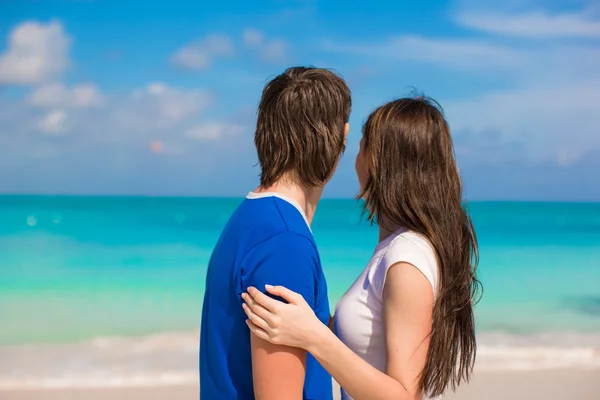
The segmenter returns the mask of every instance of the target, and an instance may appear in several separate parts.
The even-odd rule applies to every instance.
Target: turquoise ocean
[[[226,221],[243,198],[70,197],[30,196],[0,196],[0,388],[37,386],[104,386],[150,382],[185,382],[197,379],[197,344],[206,269],[213,248]],[[484,288],[483,298],[476,307],[479,351],[478,366],[482,368],[543,368],[600,366],[600,204],[574,203],[473,202],[468,205],[478,235],[480,248],[479,276]],[[332,308],[365,266],[377,242],[377,229],[361,219],[361,206],[356,200],[325,199],[320,203],[312,226],[327,278]]]

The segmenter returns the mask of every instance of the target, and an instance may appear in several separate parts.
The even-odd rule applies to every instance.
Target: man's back
[[[254,399],[250,342],[250,334],[245,322],[246,316],[242,309],[241,294],[251,285],[263,290],[265,284],[283,285],[303,295],[323,323],[328,323],[329,310],[326,285],[314,239],[301,210],[294,202],[277,195],[251,193],[230,218],[214,250],[208,269],[202,317],[200,355],[200,382],[202,399]],[[332,399],[331,378],[312,356],[307,355],[303,399]]]

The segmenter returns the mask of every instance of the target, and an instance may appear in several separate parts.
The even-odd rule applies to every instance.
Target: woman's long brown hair
[[[473,307],[481,286],[475,275],[478,259],[478,249],[476,235],[470,218],[462,203],[462,184],[456,163],[450,131],[439,104],[427,97],[398,99],[379,107],[369,117],[363,128],[363,139],[368,161],[369,178],[359,197],[364,200],[365,211],[370,221],[378,223],[390,231],[402,227],[424,236],[434,248],[438,259],[439,275],[427,361],[419,379],[419,389],[432,397],[443,394],[449,385],[454,390],[463,380],[469,381],[476,355],[476,344]]]

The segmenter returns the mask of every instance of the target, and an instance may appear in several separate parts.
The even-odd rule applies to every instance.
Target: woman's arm
[[[288,304],[277,301],[263,294],[255,288],[250,288],[244,299],[248,305],[243,305],[250,319],[248,324],[253,333],[262,338],[274,343],[303,348],[310,352],[344,389],[356,400],[412,400],[421,398],[418,388],[418,378],[426,362],[433,307],[433,293],[430,283],[420,271],[410,264],[398,263],[389,269],[384,290],[384,308],[383,313],[386,332],[387,365],[385,374],[369,364],[342,343],[326,326],[321,323],[299,295],[283,287],[267,288],[270,293],[284,298]]]
[[[415,399],[400,382],[373,367],[356,354],[340,341],[329,329],[324,329],[321,334],[315,336],[315,342],[308,350],[344,389],[356,400],[402,400]]]

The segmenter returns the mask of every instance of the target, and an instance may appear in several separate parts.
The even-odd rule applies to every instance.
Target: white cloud
[[[254,29],[248,29],[243,32],[242,37],[244,44],[258,54],[259,57],[262,61],[270,63],[276,63],[285,61],[288,57],[288,51],[289,45],[285,40],[279,39],[267,39],[262,32]]]
[[[61,134],[67,132],[67,113],[63,110],[58,109],[48,112],[39,122],[38,127],[41,132],[49,134]]]
[[[196,46],[188,46],[181,49],[176,53],[172,56],[171,61],[174,64],[181,67],[189,69],[204,69],[208,68],[211,64],[211,56],[201,49]]]
[[[589,154],[600,150],[600,113],[596,110],[600,100],[600,50],[586,40],[566,41],[560,39],[588,39],[600,36],[600,21],[587,11],[567,14],[552,14],[542,11],[534,12],[519,12],[517,8],[496,13],[479,9],[475,12],[463,8],[454,19],[465,26],[498,35],[517,38],[546,39],[542,42],[512,41],[510,49],[528,54],[517,68],[513,68],[506,76],[508,89],[488,91],[467,99],[444,102],[453,130],[483,135],[487,132],[499,132],[505,141],[516,141],[523,144],[526,158],[531,161],[552,163],[562,166],[569,166],[584,158]],[[486,41],[493,44],[498,38],[491,38]],[[532,42],[538,45],[528,47]]]
[[[203,119],[205,110],[213,104],[214,99],[209,92],[194,88],[190,89],[177,87],[160,82],[153,82],[126,95],[113,95],[100,98],[103,103],[98,103],[98,96],[90,94],[99,92],[98,88],[94,91],[77,87],[67,88],[59,84],[47,85],[34,92],[18,109],[25,109],[12,119],[8,113],[4,117],[0,112],[0,122],[9,124],[8,130],[0,128],[0,134],[16,135],[31,129],[50,134],[73,132],[90,143],[98,141],[117,141],[139,139],[145,140],[184,137],[186,132],[190,127],[198,125]],[[28,121],[34,121],[32,128],[27,127]],[[97,104],[103,107],[93,107]]]
[[[600,102],[600,78],[574,83],[562,83],[558,85],[548,85],[543,87],[531,86],[519,89],[491,92],[466,100],[443,102],[446,113],[453,131],[458,132],[464,131],[482,135],[488,132],[501,132],[504,140],[526,143],[526,152],[529,159],[536,161],[555,161],[562,165],[573,163],[590,151],[600,150],[600,141],[598,135],[600,131],[600,115],[597,111],[597,106]]]
[[[449,67],[464,69],[479,69],[485,67],[502,68],[519,66],[527,55],[523,51],[505,46],[480,40],[460,39],[446,39],[428,38],[412,35],[405,35],[371,43],[355,43],[345,44],[329,41],[325,42],[325,49],[329,51],[364,56],[373,56],[394,59],[401,59],[437,63]]]
[[[181,48],[170,57],[170,62],[174,65],[184,69],[193,70],[202,70],[210,68],[217,57],[231,57],[235,55],[235,47],[233,41],[229,36],[221,35],[211,35],[201,40],[190,43]],[[263,32],[250,28],[243,31],[241,36],[241,40],[244,46],[255,54],[261,61],[269,63],[276,63],[285,61],[288,57],[289,44],[285,40],[279,39],[270,39],[265,36]]]
[[[86,142],[86,145],[100,141],[111,142],[133,140],[151,140],[152,138],[177,137],[183,138],[185,130],[202,120],[203,113],[213,102],[213,97],[204,90],[180,88],[160,82],[154,82],[125,95],[101,96],[99,90],[93,85],[83,85],[67,87],[61,84],[50,84],[41,87],[30,95],[25,102],[12,102],[11,108],[5,113],[0,112],[0,133],[14,138],[30,131],[36,131],[54,135],[70,132],[76,133],[75,137]]]
[[[206,140],[211,141],[218,140],[226,136],[233,136],[241,134],[244,130],[244,126],[235,123],[219,122],[211,122],[200,125],[197,125],[190,128],[186,131],[186,137],[197,140]]]
[[[125,110],[130,107],[132,110],[144,109],[143,118],[154,119],[168,124],[179,122],[200,112],[211,103],[212,99],[210,95],[205,91],[194,89],[184,89],[170,86],[160,82],[149,83],[144,89],[134,91],[132,100],[129,104],[125,105]]]
[[[88,83],[76,85],[70,88],[61,83],[50,83],[36,88],[31,94],[28,99],[30,104],[39,107],[87,108],[97,106],[103,103],[103,97],[95,84]]]
[[[249,46],[257,46],[263,43],[264,37],[263,33],[257,30],[253,29],[247,29],[242,33],[242,38],[245,44]]]
[[[179,174],[184,168],[193,168],[200,171],[223,165],[231,170],[236,165],[230,161],[242,154],[251,155],[251,137],[244,135],[255,116],[254,111],[233,113],[221,119],[208,118],[205,114],[215,100],[209,92],[195,88],[176,87],[163,82],[152,82],[130,93],[115,93],[104,96],[102,107],[75,107],[73,100],[65,100],[63,93],[72,93],[73,86],[41,90],[36,96],[29,95],[25,101],[0,98],[0,139],[5,145],[0,147],[0,168],[19,168],[24,171],[36,170],[36,175],[28,179],[37,191],[45,184],[44,173],[53,174],[57,182],[66,183],[61,177],[68,171],[85,177],[83,183],[92,175],[106,184],[102,190],[91,183],[92,190],[115,191],[114,181],[122,179],[122,191],[135,190],[122,174],[130,174],[132,180],[151,171],[155,174],[169,176],[173,173]],[[40,94],[58,93],[60,101],[50,102]],[[17,190],[19,183],[5,181],[3,186]],[[166,171],[177,165],[182,169]],[[77,165],[77,169],[72,171],[72,165]],[[231,140],[235,140],[235,146],[231,146]]]
[[[551,14],[544,12],[512,13],[487,11],[479,12],[462,11],[456,14],[454,18],[457,23],[466,27],[494,34],[513,37],[532,38],[557,38],[561,37],[582,38],[600,38],[600,20],[583,12],[575,13]]]
[[[288,45],[286,41],[278,39],[270,41],[263,46],[261,50],[261,57],[263,61],[270,62],[277,62],[284,61],[287,57],[287,53]]]
[[[40,83],[59,75],[66,69],[69,63],[68,56],[70,41],[59,22],[51,22],[46,24],[37,22],[25,22],[13,29],[8,40],[8,48],[4,54],[0,55],[0,84],[33,84]]]
[[[408,35],[362,43],[325,42],[325,47],[330,51],[392,62],[403,59],[405,67],[418,68],[418,63],[428,63],[447,74],[453,69],[468,71],[475,81],[487,80],[484,88],[469,85],[470,81],[461,79],[467,87],[460,90],[461,96],[470,93],[467,98],[454,98],[450,95],[441,100],[449,118],[453,131],[461,135],[468,134],[477,139],[461,144],[459,151],[489,151],[481,146],[490,132],[499,134],[498,142],[491,147],[504,145],[500,162],[508,163],[514,155],[508,154],[519,148],[521,159],[538,162],[549,162],[562,166],[574,164],[600,150],[600,114],[597,109],[600,102],[600,49],[589,40],[597,33],[589,25],[581,24],[578,31],[569,29],[568,18],[538,18],[538,22],[527,13],[518,13],[512,9],[509,20],[498,22],[489,32],[526,37],[547,37],[544,41],[507,40],[502,37],[473,38],[469,37],[447,37],[442,39]],[[490,154],[477,159],[487,162],[493,158],[498,159],[498,154]],[[484,19],[478,21],[473,17],[472,24],[493,25]],[[580,40],[561,40],[570,35],[581,36]],[[490,81],[491,74],[502,75],[502,80]]]
[[[163,83],[159,82],[155,82],[148,84],[146,88],[146,92],[151,95],[161,95],[168,91],[169,87]],[[142,91],[134,92],[134,96],[137,97],[143,96],[144,92],[143,89]]]
[[[232,40],[228,36],[224,35],[210,35],[203,41],[203,45],[206,50],[210,53],[214,55],[225,56],[230,56],[234,55],[234,46]]]
[[[172,64],[185,69],[196,70],[208,69],[212,64],[214,57],[230,57],[234,55],[235,49],[232,41],[228,36],[222,35],[211,35],[200,41],[191,43],[183,47],[171,56],[170,60]]]

